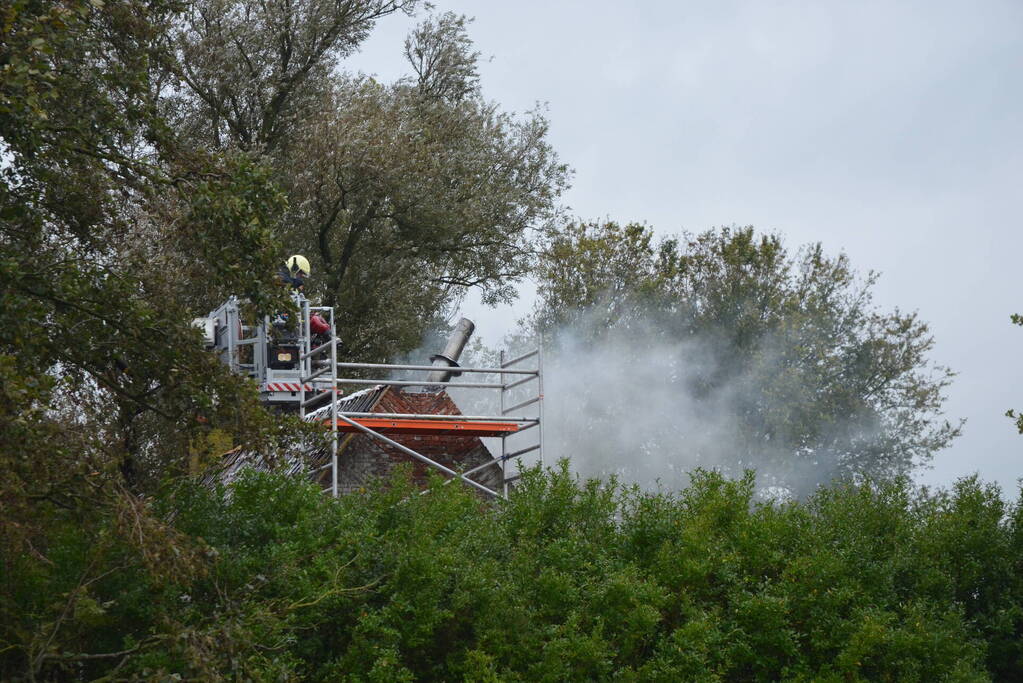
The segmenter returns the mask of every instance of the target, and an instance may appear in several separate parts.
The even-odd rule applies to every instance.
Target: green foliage
[[[24,674],[34,661],[37,675],[160,677],[173,673],[202,679],[415,680],[1009,680],[1023,670],[1023,520],[1019,503],[1007,508],[997,488],[964,478],[950,491],[915,491],[906,480],[826,488],[804,503],[756,503],[752,473],[737,481],[709,472],[694,472],[691,486],[677,494],[650,494],[592,481],[581,485],[563,467],[551,472],[529,471],[510,502],[484,502],[463,488],[435,483],[429,494],[420,496],[402,476],[367,493],[331,500],[300,479],[249,473],[225,492],[185,483],[164,489],[156,505],[156,518],[174,520],[170,532],[191,539],[192,570],[160,573],[145,571],[137,550],[102,528],[88,541],[66,517],[45,563],[30,555],[7,559],[7,608],[0,671],[6,679]],[[94,577],[89,570],[99,562],[110,570]]]
[[[957,436],[960,429],[943,418],[942,407],[953,373],[928,359],[934,342],[927,325],[912,313],[879,311],[870,301],[876,274],[859,277],[845,255],[829,256],[818,243],[790,255],[778,235],[757,235],[751,227],[655,239],[649,226],[610,223],[576,223],[551,236],[536,269],[540,300],[530,324],[557,346],[567,340],[573,345],[566,355],[614,345],[619,364],[650,365],[648,358],[665,356],[660,382],[697,409],[705,408],[708,430],[725,419],[736,444],[720,461],[735,474],[751,464],[800,496],[831,477],[861,474],[877,478],[898,476],[925,462]],[[678,439],[653,447],[671,456]]]
[[[175,129],[198,145],[220,150],[241,150],[262,156],[274,169],[273,178],[286,194],[289,208],[277,235],[294,251],[310,257],[313,273],[306,288],[326,305],[336,306],[343,356],[364,361],[387,358],[417,348],[424,333],[474,286],[491,303],[513,297],[512,282],[528,270],[535,235],[552,225],[569,174],[547,141],[548,124],[540,112],[517,116],[502,112],[481,94],[475,53],[463,18],[447,12],[427,19],[406,40],[405,52],[414,75],[387,85],[364,75],[343,73],[341,58],[353,51],[377,21],[395,12],[412,12],[415,0],[363,0],[348,3],[314,0],[277,4],[243,0],[204,0],[193,3],[171,35],[176,54],[168,73],[181,87],[163,102]]]
[[[160,0],[75,1],[58,3],[17,0],[0,7],[0,449],[0,555],[5,588],[0,609],[4,651],[19,659],[23,674],[73,666],[85,642],[107,653],[133,649],[149,635],[120,630],[124,615],[144,611],[150,588],[203,571],[202,549],[152,514],[147,496],[163,478],[187,472],[189,445],[217,432],[227,441],[266,449],[292,429],[286,421],[271,420],[259,404],[251,383],[231,374],[216,358],[202,352],[197,332],[188,325],[195,302],[241,293],[268,310],[287,298],[272,279],[279,249],[270,229],[284,207],[262,166],[243,155],[214,155],[185,146],[169,132],[154,103],[153,64],[160,59],[165,30],[181,6]],[[101,584],[118,594],[118,605],[95,596]],[[141,572],[120,591],[125,566]]]

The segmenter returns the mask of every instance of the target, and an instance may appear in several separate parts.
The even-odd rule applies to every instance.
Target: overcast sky
[[[846,251],[857,269],[882,272],[875,299],[881,307],[916,311],[931,324],[937,342],[933,359],[959,372],[946,407],[950,418],[967,417],[964,435],[917,477],[922,483],[943,484],[974,471],[1012,491],[1023,474],[1023,440],[1003,412],[1023,404],[1023,329],[1009,325],[1009,313],[1023,311],[1020,270],[1023,248],[1023,3],[1019,1],[927,2],[567,2],[557,1],[476,2],[436,0],[437,8],[476,17],[469,33],[488,60],[481,69],[484,94],[509,110],[524,111],[546,102],[554,148],[576,172],[566,202],[580,218],[646,221],[661,234],[736,224],[782,233],[790,247],[819,240],[829,252]],[[400,47],[414,20],[386,19],[348,66],[390,80],[405,72]],[[495,341],[511,328],[517,310],[488,311],[469,307],[487,341]]]

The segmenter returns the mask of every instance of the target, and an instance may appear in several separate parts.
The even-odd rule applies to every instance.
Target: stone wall
[[[438,471],[391,446],[365,434],[357,433],[343,436],[339,448],[339,489],[342,494],[357,491],[377,477],[386,477],[400,464],[412,466],[414,479],[424,485],[430,471]],[[494,460],[487,448],[478,437],[449,435],[391,435],[394,440],[451,469],[466,470]],[[385,391],[371,412],[390,413],[458,415],[460,411],[445,391],[417,393],[405,392],[392,388]],[[473,474],[470,478],[492,489],[500,490],[503,474],[496,460],[493,465]],[[330,470],[321,472],[321,481],[325,486],[329,484]]]

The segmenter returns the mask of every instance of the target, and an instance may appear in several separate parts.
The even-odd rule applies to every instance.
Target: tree
[[[44,2],[16,0],[0,8],[0,402],[0,570],[6,579],[0,597],[0,649],[24,676],[51,678],[98,653],[82,648],[68,609],[100,617],[104,607],[90,601],[88,587],[101,577],[119,579],[131,571],[157,583],[170,574],[183,578],[202,572],[206,561],[196,540],[184,537],[152,512],[149,498],[162,480],[187,472],[190,456],[227,443],[268,450],[290,427],[283,421],[271,421],[258,402],[254,388],[201,349],[200,337],[188,324],[198,306],[239,291],[248,295],[255,309],[274,310],[286,303],[286,293],[272,280],[280,249],[270,228],[279,219],[283,201],[266,168],[244,153],[213,154],[190,146],[169,129],[159,113],[153,85],[168,26],[175,22],[178,3],[153,0]],[[53,594],[43,590],[29,614],[6,578],[20,572],[29,584],[70,549],[83,563],[64,592]]]
[[[168,66],[184,92],[166,82],[168,113],[195,136],[218,147],[237,146],[250,151],[270,152],[285,144],[315,106],[338,60],[354,52],[378,20],[396,12],[411,13],[418,0],[301,0],[297,2],[259,2],[243,0],[203,0],[189,4],[182,21],[170,35],[177,56]]]
[[[167,100],[177,130],[214,148],[253,150],[268,160],[290,204],[279,234],[291,250],[307,253],[314,268],[309,290],[328,305],[337,306],[344,356],[375,360],[416,348],[424,331],[471,287],[480,288],[488,301],[507,299],[514,293],[509,284],[528,270],[534,232],[548,228],[557,210],[556,200],[567,183],[567,172],[547,142],[547,121],[536,112],[520,118],[502,112],[480,94],[476,54],[466,33],[466,20],[449,13],[425,20],[409,37],[404,49],[415,75],[387,85],[365,76],[340,73],[338,61],[357,46],[374,22],[391,13],[412,11],[415,2],[352,1],[340,4],[318,0],[269,5],[248,0],[197,2],[174,39],[178,55],[172,69],[181,91]]]
[[[655,240],[649,227],[609,223],[576,223],[551,238],[537,268],[540,301],[531,324],[563,348],[562,363],[584,362],[598,386],[573,385],[584,397],[576,413],[596,418],[571,421],[569,442],[580,444],[581,432],[591,432],[596,442],[615,443],[599,424],[633,424],[634,452],[579,453],[581,459],[598,463],[597,471],[617,471],[642,481],[672,481],[672,471],[704,464],[735,472],[750,466],[798,496],[833,478],[850,475],[890,478],[925,463],[959,433],[959,427],[941,419],[941,407],[952,372],[929,361],[933,338],[915,314],[878,311],[870,300],[876,273],[859,279],[845,255],[829,257],[818,243],[790,255],[777,235],[756,235],[752,228],[722,230]],[[604,366],[632,368],[602,382]],[[595,354],[612,349],[611,358],[595,363]],[[617,391],[618,402],[610,407],[604,395]],[[637,398],[624,398],[636,383]],[[644,411],[656,418],[638,421]]]
[[[0,549],[5,565],[24,554],[39,566],[46,565],[55,534],[66,534],[69,521],[83,538],[125,534],[140,553],[187,551],[156,531],[164,526],[147,514],[142,497],[165,475],[186,469],[190,445],[215,429],[239,441],[262,445],[273,431],[250,386],[202,351],[187,305],[192,291],[211,298],[242,290],[266,310],[284,299],[268,273],[279,250],[268,227],[280,210],[280,197],[262,168],[244,155],[213,155],[181,145],[158,115],[150,80],[167,25],[174,20],[176,5],[162,0],[52,3],[17,0],[0,9],[0,157],[0,508]],[[160,267],[175,260],[196,265],[200,276]],[[4,647],[29,636],[4,631]],[[7,602],[0,622],[10,623]],[[100,562],[92,567],[97,575],[107,570]],[[162,261],[148,258],[162,250]]]

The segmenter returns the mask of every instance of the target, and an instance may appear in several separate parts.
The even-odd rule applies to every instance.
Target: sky
[[[575,174],[564,201],[578,218],[647,222],[659,235],[737,224],[780,233],[790,247],[820,241],[828,252],[846,252],[857,269],[882,273],[874,293],[878,308],[917,311],[936,336],[933,360],[958,372],[945,407],[949,419],[967,419],[962,437],[916,476],[920,484],[945,485],[973,471],[1013,492],[1023,474],[1023,439],[1004,412],[1023,403],[1023,328],[1010,325],[1009,314],[1023,311],[1020,273],[1023,250],[1023,1],[901,2],[559,1],[476,2],[435,0],[436,9],[475,17],[469,33],[486,60],[480,68],[484,95],[509,111],[524,112],[543,105],[551,124],[550,141]],[[416,18],[386,18],[346,66],[390,81],[407,72],[401,53],[404,37]],[[490,310],[470,300],[464,307],[487,342],[497,342],[531,304],[528,283],[517,305]]]

